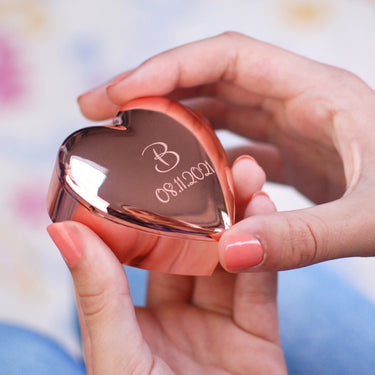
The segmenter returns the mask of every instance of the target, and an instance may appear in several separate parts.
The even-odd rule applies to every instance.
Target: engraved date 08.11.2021
[[[171,181],[166,182],[160,187],[155,190],[156,197],[160,202],[165,204],[170,202],[171,198],[176,197],[180,194],[211,175],[215,174],[215,171],[208,161],[202,161],[204,162],[199,162],[196,166],[192,166],[189,170],[185,170],[177,176]]]

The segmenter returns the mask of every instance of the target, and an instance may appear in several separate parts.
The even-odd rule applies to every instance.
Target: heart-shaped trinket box
[[[180,104],[165,98],[155,97],[135,99],[122,107],[112,124],[85,128],[70,135],[60,147],[47,198],[48,211],[53,221],[74,220],[85,224],[99,235],[123,264],[167,273],[191,275],[210,275],[218,264],[218,240],[225,229],[232,225],[234,218],[234,201],[230,169],[223,148],[211,127],[203,118]]]

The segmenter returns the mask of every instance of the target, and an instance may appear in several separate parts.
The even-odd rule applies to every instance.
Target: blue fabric
[[[144,306],[146,302],[146,292],[147,278],[148,272],[140,269],[124,266],[129,282],[131,294],[134,305],[140,306]]]
[[[0,324],[0,374],[3,375],[67,375],[81,375],[85,374],[84,365],[82,361],[78,361],[74,359],[61,347],[53,340],[40,334],[27,329],[6,324]]]
[[[290,375],[358,375],[375,374],[375,307],[342,279],[328,270],[325,265],[316,265],[304,269],[281,272],[279,278],[279,290],[280,322],[282,342]],[[57,344],[49,338],[28,330],[0,323],[0,375],[41,375],[54,374],[85,375],[83,363],[73,359]],[[126,267],[133,299],[136,304],[141,305],[145,302],[147,271]]]
[[[332,272],[323,263],[303,269],[284,272],[280,272],[279,283],[279,304],[281,337],[290,375],[327,375],[342,375],[351,374],[360,375],[375,374],[375,306],[367,300],[350,285]]]

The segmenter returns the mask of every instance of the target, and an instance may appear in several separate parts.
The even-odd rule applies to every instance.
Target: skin
[[[262,263],[248,270],[277,270],[295,268],[330,259],[353,256],[375,256],[375,218],[373,211],[375,196],[373,188],[375,180],[374,166],[375,152],[374,122],[375,116],[375,92],[355,75],[341,69],[319,63],[237,33],[226,33],[218,36],[182,46],[155,56],[111,82],[90,91],[79,98],[80,111],[89,119],[100,120],[113,116],[119,106],[136,97],[159,95],[185,101],[208,117],[216,128],[228,129],[247,138],[253,142],[240,150],[227,151],[230,158],[245,152],[256,157],[270,180],[293,186],[317,205],[310,208],[286,212],[259,214],[240,221],[224,234],[220,242],[220,257],[222,266],[226,269],[225,258],[226,245],[247,234],[256,237],[261,243],[265,254]]]
[[[109,248],[102,242],[98,236],[82,224],[74,222],[64,222],[50,225],[48,231],[58,246],[71,272],[76,293],[86,366],[88,375],[123,374],[131,375],[140,374],[173,374],[220,375],[231,374],[256,375],[263,374],[272,375],[287,373],[280,343],[276,297],[277,291],[277,274],[273,272],[235,274],[226,272],[219,266],[211,277],[196,277],[149,273],[147,307],[133,307],[127,279],[123,268]],[[240,159],[233,166],[235,188],[238,199],[238,209],[248,215],[275,212],[275,207],[267,196],[258,193],[265,180],[265,174],[256,162],[248,159]]]
[[[312,61],[237,33],[227,33],[186,45],[158,55],[112,81],[81,96],[78,101],[82,112],[89,119],[102,120],[113,116],[121,105],[137,97],[159,95],[185,101],[208,117],[216,128],[229,129],[254,141],[240,150],[227,151],[231,159],[244,152],[255,156],[266,172],[269,179],[294,186],[318,205],[304,210],[276,213],[273,204],[266,196],[257,194],[264,182],[264,173],[256,163],[244,158],[233,165],[233,172],[239,221],[223,235],[220,244],[220,258],[223,268],[218,268],[212,277],[185,277],[151,273],[146,308],[134,308],[123,268],[113,254],[95,234],[79,223],[61,223],[50,226],[49,231],[67,262],[72,275],[75,287],[88,374],[286,374],[286,369],[279,338],[276,297],[276,270],[298,267],[337,257],[374,255],[375,234],[373,209],[375,197],[373,191],[375,147],[372,126],[375,116],[375,94],[365,83],[351,73]],[[224,273],[226,244],[234,243],[245,235],[252,235],[259,239],[265,252],[262,263],[250,269],[266,272]]]

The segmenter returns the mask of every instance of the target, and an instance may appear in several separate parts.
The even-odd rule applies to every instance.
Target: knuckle
[[[347,111],[348,103],[355,103],[357,100],[359,90],[360,91],[367,90],[367,86],[365,82],[358,76],[354,73],[342,68],[336,67],[330,67],[329,74],[329,78],[332,86],[332,90],[334,93],[333,103],[335,103],[337,107],[337,111]]]
[[[286,264],[292,264],[296,268],[316,263],[324,259],[324,254],[326,253],[328,234],[329,232],[326,223],[319,217],[310,213],[300,213],[297,215],[292,217],[286,216],[286,223],[288,227],[289,238],[284,245],[287,250],[284,253]]]
[[[235,39],[239,39],[244,37],[245,35],[241,33],[236,31],[229,30],[224,32],[221,35],[221,37],[226,38],[228,38],[232,40]]]
[[[89,291],[82,293],[78,293],[79,302],[86,319],[96,320],[100,318],[105,315],[111,314],[111,311],[114,311],[125,299],[130,298],[130,291],[115,291],[108,287],[104,287],[93,291]]]
[[[90,292],[80,293],[78,294],[79,300],[82,310],[86,318],[94,317],[100,315],[105,309],[108,302],[108,293],[103,289],[98,290]]]
[[[251,38],[245,35],[238,32],[232,31],[227,31],[218,36],[223,40],[227,46],[227,49],[225,55],[225,67],[222,73],[221,80],[232,82],[238,82],[238,75],[241,58],[241,51],[243,47],[245,42],[251,40]]]
[[[334,80],[338,82],[347,81],[355,82],[359,82],[360,80],[358,76],[352,72],[349,71],[343,68],[337,67],[332,67],[332,71],[331,72],[333,75]]]

